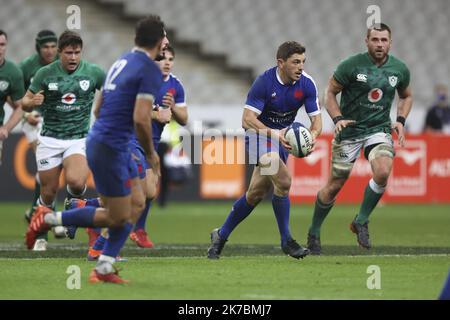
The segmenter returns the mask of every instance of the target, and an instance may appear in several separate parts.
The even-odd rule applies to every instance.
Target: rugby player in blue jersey
[[[158,62],[163,75],[163,85],[155,101],[155,107],[152,113],[152,133],[155,150],[157,150],[161,139],[161,135],[166,124],[173,118],[179,125],[186,125],[188,117],[184,88],[181,82],[176,76],[171,73],[174,64],[175,54],[174,48],[169,45],[165,48],[163,59]],[[147,190],[145,207],[139,219],[136,223],[133,230],[130,235],[130,239],[134,241],[139,247],[145,248],[149,248],[153,247],[153,243],[148,237],[145,227],[147,218],[153,198],[155,198],[157,192],[158,176],[157,177],[145,162],[144,163],[146,170],[146,190]],[[143,152],[142,148],[137,144],[137,150]],[[144,171],[141,175],[145,175]],[[135,140],[136,144],[139,141]]]
[[[97,120],[89,133],[86,145],[87,160],[94,177],[96,187],[105,208],[97,208],[90,206],[55,213],[43,206],[38,208],[29,226],[26,236],[26,245],[31,249],[38,234],[58,225],[84,227],[109,227],[109,236],[102,254],[99,258],[96,266],[89,276],[89,282],[98,282],[125,283],[113,265],[132,228],[132,189],[142,193],[136,166],[129,147],[131,136],[135,133],[155,174],[159,176],[159,159],[152,143],[151,116],[153,104],[162,84],[162,73],[154,61],[168,43],[163,23],[158,16],[150,16],[139,21],[136,26],[135,42],[136,46],[132,51],[121,56],[110,69],[104,84],[100,101],[100,110]]]
[[[305,62],[305,47],[294,41],[289,41],[280,45],[277,52],[277,66],[267,70],[256,79],[249,91],[242,119],[242,125],[246,132],[246,148],[249,154],[250,163],[256,163],[247,192],[235,202],[224,224],[219,228],[214,229],[211,234],[211,245],[206,256],[211,259],[218,259],[225,244],[231,233],[239,223],[245,219],[273,187],[272,205],[276,218],[281,238],[281,248],[284,253],[297,259],[302,258],[308,254],[309,250],[299,245],[292,237],[289,230],[290,205],[289,194],[291,183],[291,177],[286,164],[290,147],[284,136],[287,127],[293,123],[300,107],[304,105],[311,122],[310,130],[314,141],[321,132],[322,125],[318,95],[318,91],[313,78],[303,71]]]

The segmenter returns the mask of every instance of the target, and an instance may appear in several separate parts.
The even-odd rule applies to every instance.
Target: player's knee
[[[266,195],[267,192],[264,190],[249,190],[246,195],[246,197],[247,201],[250,205],[255,206],[260,202],[263,200]]]
[[[145,207],[145,197],[141,197],[143,198],[137,199],[134,201],[133,202],[132,209],[133,215],[137,215],[141,213],[144,209]]]
[[[123,217],[119,217],[121,218],[111,218],[109,222],[109,228],[120,228],[124,226],[129,220],[130,219]]]
[[[288,175],[285,175],[287,176],[279,177],[274,183],[274,187],[277,194],[287,195],[289,192],[291,185],[292,178]]]
[[[386,185],[390,174],[390,168],[383,166],[384,167],[379,167],[374,174],[373,178],[376,183],[383,186]]]
[[[86,183],[82,177],[67,177],[66,180],[67,183],[71,190],[72,190],[77,193],[81,193],[84,191],[86,184]]]

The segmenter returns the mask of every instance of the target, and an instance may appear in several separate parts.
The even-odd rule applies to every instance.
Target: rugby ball
[[[285,138],[293,148],[288,152],[296,157],[303,158],[308,154],[312,147],[312,136],[309,130],[299,122],[295,122],[289,126],[285,133]]]

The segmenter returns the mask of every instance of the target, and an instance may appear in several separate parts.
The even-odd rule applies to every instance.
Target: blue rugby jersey
[[[310,117],[321,113],[318,98],[318,90],[312,77],[303,71],[300,79],[292,84],[283,84],[277,72],[277,67],[273,67],[257,77],[249,91],[246,102],[245,108],[256,112],[260,121],[269,128],[280,129],[287,127],[293,123],[299,109],[304,105],[306,112]]]
[[[132,51],[125,54],[115,62],[109,71],[103,87],[102,98],[102,103],[98,118],[89,132],[89,136],[117,150],[125,150],[134,132],[134,125],[133,116],[135,103],[137,96],[152,96],[154,101],[159,93],[162,83],[162,74],[157,64],[144,52],[138,49],[133,49]]]

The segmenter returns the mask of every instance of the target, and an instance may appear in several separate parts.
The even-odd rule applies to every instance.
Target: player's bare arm
[[[286,133],[286,128],[280,130],[272,129],[266,126],[260,121],[257,118],[258,114],[250,109],[244,108],[242,120],[242,127],[246,130],[252,129],[253,130],[260,134],[266,135],[276,140],[279,136],[279,139],[282,144],[287,150],[291,150],[292,148],[284,137],[285,131]]]
[[[333,77],[331,77],[327,88],[326,95],[326,102],[327,100],[326,108],[328,113],[333,120],[335,124],[335,132],[336,134],[342,131],[342,129],[351,124],[356,122],[353,120],[348,120],[343,118],[336,96],[343,90],[343,86]]]
[[[393,130],[397,133],[399,141],[401,147],[404,147],[405,143],[404,127],[405,121],[411,110],[413,101],[411,88],[409,86],[403,90],[398,92],[399,96],[399,100],[397,108],[397,121],[393,125]]]
[[[2,126],[0,126],[0,140],[5,140],[8,136],[10,131],[19,123],[22,118],[23,114],[22,105],[22,99],[18,99],[20,100],[14,101],[12,102],[11,106],[13,110],[13,112],[7,122]]]
[[[103,100],[102,96],[102,92],[100,89],[100,91],[96,93],[96,97],[97,96],[95,101],[93,114],[94,114],[95,117],[98,118],[100,112],[100,108]]]
[[[321,134],[322,128],[322,119],[321,114],[318,114],[310,117],[311,125],[309,130],[310,130],[312,137],[312,147],[309,153],[308,154],[312,153],[315,149],[316,138]]]
[[[159,158],[154,148],[152,138],[151,115],[152,113],[153,99],[145,97],[138,97],[136,100],[134,109],[133,118],[136,135],[140,144],[143,148],[155,174],[160,176],[160,167]]]
[[[31,112],[34,108],[39,106],[43,103],[45,98],[43,94],[44,91],[42,90],[35,94],[33,93],[29,90],[28,89],[25,95],[22,100],[22,106],[24,111]]]
[[[163,104],[169,107],[172,112],[173,119],[180,125],[184,126],[187,124],[188,116],[187,109],[185,106],[181,107],[177,107],[175,103],[175,100],[172,94],[169,93],[164,96],[163,100]]]

